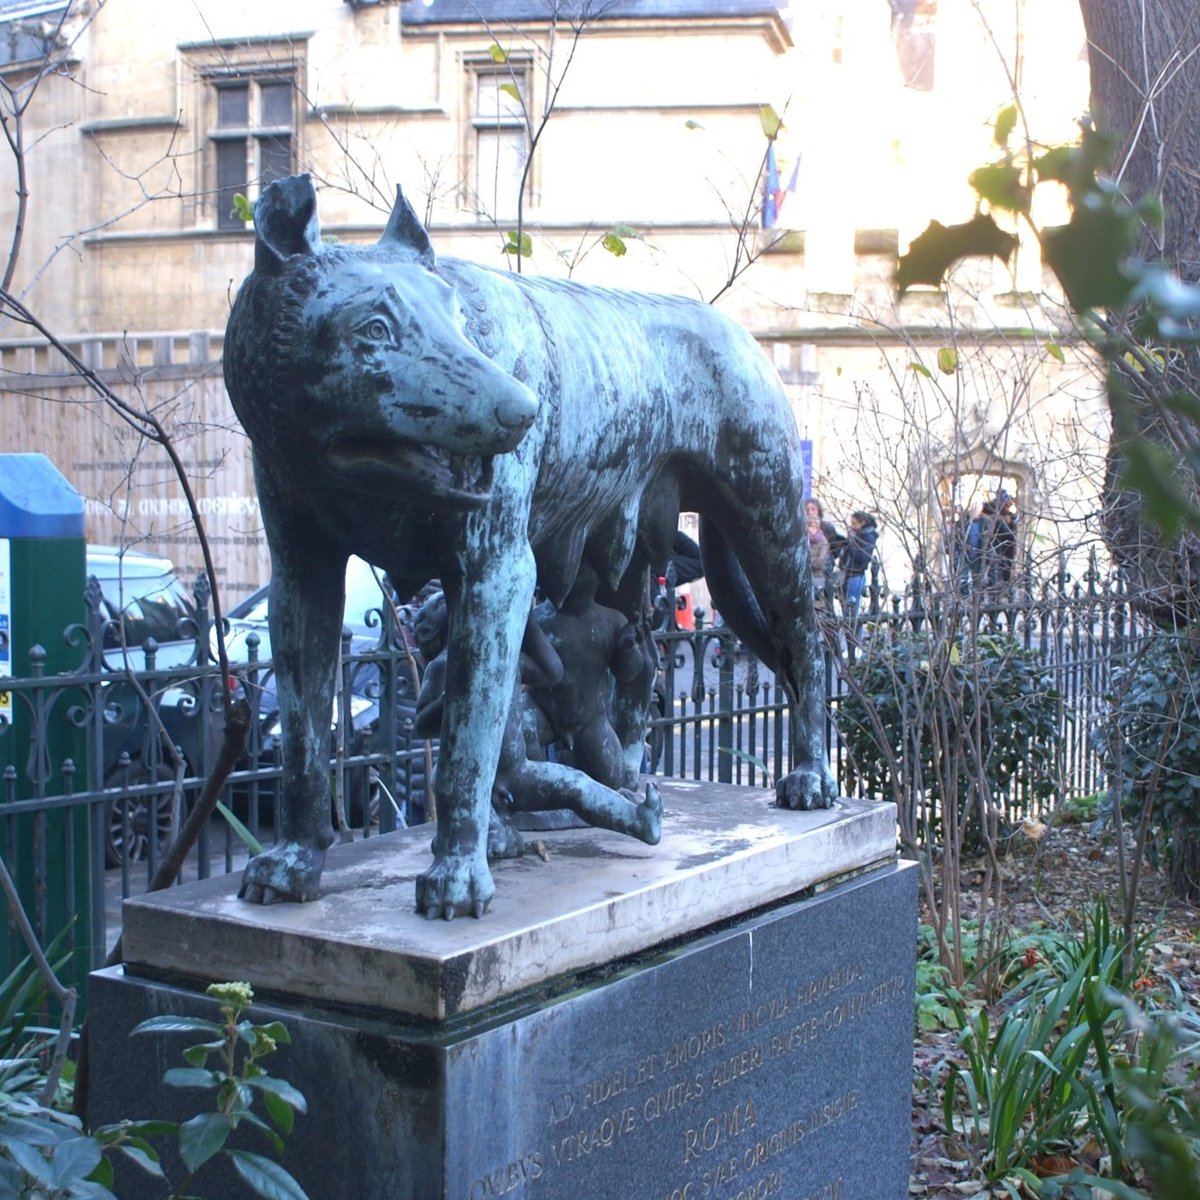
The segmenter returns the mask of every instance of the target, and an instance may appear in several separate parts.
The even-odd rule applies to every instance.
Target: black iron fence
[[[825,637],[824,670],[827,698],[826,743],[833,771],[843,793],[875,799],[893,799],[893,791],[856,769],[838,729],[839,713],[852,691],[847,676],[872,657],[888,656],[911,640],[1010,639],[1042,665],[1055,697],[1054,777],[1056,798],[1091,795],[1105,788],[1103,764],[1092,735],[1106,708],[1113,665],[1136,651],[1153,630],[1138,614],[1120,576],[1102,576],[1093,563],[1081,580],[1072,580],[1062,568],[1053,579],[1035,580],[1027,576],[1012,585],[971,594],[935,589],[918,573],[903,594],[884,594],[876,571],[856,612],[846,609],[830,581],[820,608]],[[786,698],[770,672],[740,649],[730,630],[706,624],[701,610],[692,629],[670,628],[659,634],[662,668],[650,736],[650,764],[662,774],[766,787],[791,765]],[[1043,814],[1044,803],[1032,795],[1031,781],[1019,773],[998,800],[1009,819]],[[910,804],[929,804],[928,795],[908,797]]]
[[[98,592],[88,591],[88,621],[63,635],[79,649],[79,666],[67,674],[45,675],[40,648],[26,649],[29,673],[5,680],[7,707],[0,707],[0,853],[22,892],[42,941],[60,934],[72,914],[79,918],[63,935],[87,967],[100,963],[112,938],[112,897],[142,892],[182,814],[195,800],[218,750],[222,721],[222,679],[214,659],[207,590],[201,585],[185,640],[126,649],[104,646],[106,619]],[[731,632],[695,614],[695,629],[680,629],[672,620],[656,633],[661,661],[645,768],[658,774],[765,788],[790,765],[787,701],[770,672],[740,648]],[[412,735],[412,712],[419,681],[407,640],[393,613],[380,613],[377,640],[344,639],[335,726],[330,732],[330,768],[337,823],[363,837],[425,820],[425,784],[437,750]],[[1092,574],[1076,584],[1045,583],[969,600],[970,627],[1013,637],[1044,660],[1061,695],[1058,748],[1063,793],[1090,793],[1103,787],[1102,767],[1088,735],[1101,711],[1112,665],[1145,635],[1119,582]],[[244,638],[245,656],[231,667],[235,688],[250,698],[257,713],[244,753],[224,789],[222,803],[233,818],[212,821],[186,868],[191,879],[238,869],[247,855],[245,836],[270,841],[279,768],[271,664],[258,658],[258,638]],[[846,696],[845,668],[871,639],[895,643],[963,613],[963,597],[929,593],[919,582],[904,596],[883,596],[874,580],[857,614],[847,614],[831,591],[825,598],[828,744],[832,766],[842,788],[863,794],[837,730],[837,711]],[[25,953],[12,923],[0,951],[0,973]],[[56,754],[63,728],[72,736],[69,755]]]

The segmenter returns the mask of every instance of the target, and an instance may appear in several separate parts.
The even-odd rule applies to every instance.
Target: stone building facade
[[[118,398],[155,413],[178,439],[231,600],[268,576],[245,440],[230,412],[220,376],[221,336],[232,295],[252,263],[253,236],[236,195],[252,202],[265,179],[301,170],[313,174],[325,236],[353,242],[378,236],[398,183],[426,219],[437,251],[516,270],[512,247],[527,238],[518,267],[613,286],[684,293],[715,302],[752,329],[785,377],[812,460],[814,484],[837,519],[864,506],[880,512],[889,582],[901,585],[915,555],[936,556],[944,515],[1004,483],[1046,527],[1027,522],[1026,553],[1042,554],[1051,529],[1085,540],[1106,429],[1098,382],[1061,309],[1045,296],[1036,252],[1012,263],[970,263],[949,290],[896,300],[889,282],[896,255],[932,216],[949,224],[972,215],[968,170],[995,155],[990,125],[1016,70],[1032,137],[1065,140],[1087,93],[1078,16],[1072,3],[982,3],[988,28],[971,6],[926,0],[869,0],[846,6],[706,0],[294,0],[284,6],[210,0],[180,6],[153,0],[0,0],[0,68],[22,110],[23,158],[0,158],[0,228],[22,231],[12,290]],[[93,540],[125,540],[172,556],[185,574],[201,565],[182,494],[165,460],[32,331],[10,322],[0,327],[0,448],[45,451],[87,499]],[[764,185],[772,168],[776,217],[764,221]]]

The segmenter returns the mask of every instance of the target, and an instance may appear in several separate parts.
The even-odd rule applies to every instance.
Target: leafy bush
[[[903,641],[869,640],[849,669],[850,692],[839,707],[838,728],[867,792],[890,794],[900,802],[902,828],[916,829],[914,807],[926,797],[940,814],[947,799],[957,802],[959,817],[965,822],[972,798],[984,787],[989,800],[1006,808],[1013,799],[1046,802],[1055,793],[1055,742],[1060,698],[1048,669],[1013,637],[966,631],[953,638],[925,631]]]
[[[1166,852],[1171,868],[1172,891],[1185,898],[1200,900],[1200,643],[1194,634],[1159,634],[1136,657],[1113,670],[1112,707],[1097,733],[1110,781],[1122,780],[1122,810],[1127,817],[1140,821],[1148,799],[1154,804],[1150,815],[1159,848]]]
[[[225,1145],[242,1122],[260,1132],[279,1156],[284,1152],[283,1137],[292,1131],[295,1112],[307,1111],[303,1094],[285,1081],[268,1075],[260,1060],[291,1039],[279,1021],[262,1027],[242,1018],[254,995],[246,983],[212,984],[207,991],[220,1003],[220,1021],[164,1015],[142,1022],[133,1032],[190,1032],[206,1039],[183,1052],[187,1067],[168,1069],[163,1078],[167,1085],[216,1091],[215,1107],[180,1124],[162,1121],[123,1121],[86,1132],[77,1117],[42,1104],[35,1095],[45,1074],[37,1067],[36,1044],[24,1041],[0,1063],[0,1196],[52,1200],[111,1200],[114,1177],[112,1154],[121,1154],[170,1188],[151,1138],[175,1138],[188,1175],[169,1193],[172,1200],[191,1193],[194,1175],[217,1154],[226,1156],[253,1194],[273,1200],[307,1200],[295,1179],[272,1158]],[[263,1100],[269,1122],[252,1110],[257,1097]],[[27,967],[18,980],[22,987],[31,977]],[[0,1029],[0,1050],[6,1048]]]

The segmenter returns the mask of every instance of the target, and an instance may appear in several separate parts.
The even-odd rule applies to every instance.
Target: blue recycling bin
[[[61,806],[45,811],[3,811],[17,803],[64,795],[68,788],[63,766],[70,759],[76,770],[74,791],[86,786],[87,730],[69,717],[67,709],[87,702],[87,691],[6,686],[6,681],[78,670],[82,655],[79,643],[68,645],[63,631],[85,621],[85,532],[83,499],[44,454],[0,454],[0,768],[6,779],[0,794],[0,853],[15,881],[28,916],[43,945],[63,934],[61,949],[71,955],[63,980],[81,990],[100,948],[94,947],[90,878],[89,827],[87,806]],[[28,952],[10,922],[0,952],[0,979]]]

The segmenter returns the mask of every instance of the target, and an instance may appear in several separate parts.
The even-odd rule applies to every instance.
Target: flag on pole
[[[796,159],[786,188],[781,186],[775,150],[775,143],[772,139],[768,147],[762,206],[762,228],[767,229],[772,228],[779,219],[784,199],[788,193],[794,193],[797,185],[800,157]]]
[[[773,227],[778,217],[779,176],[775,151],[775,143],[772,138],[768,146],[762,206],[762,228],[767,229]]]

